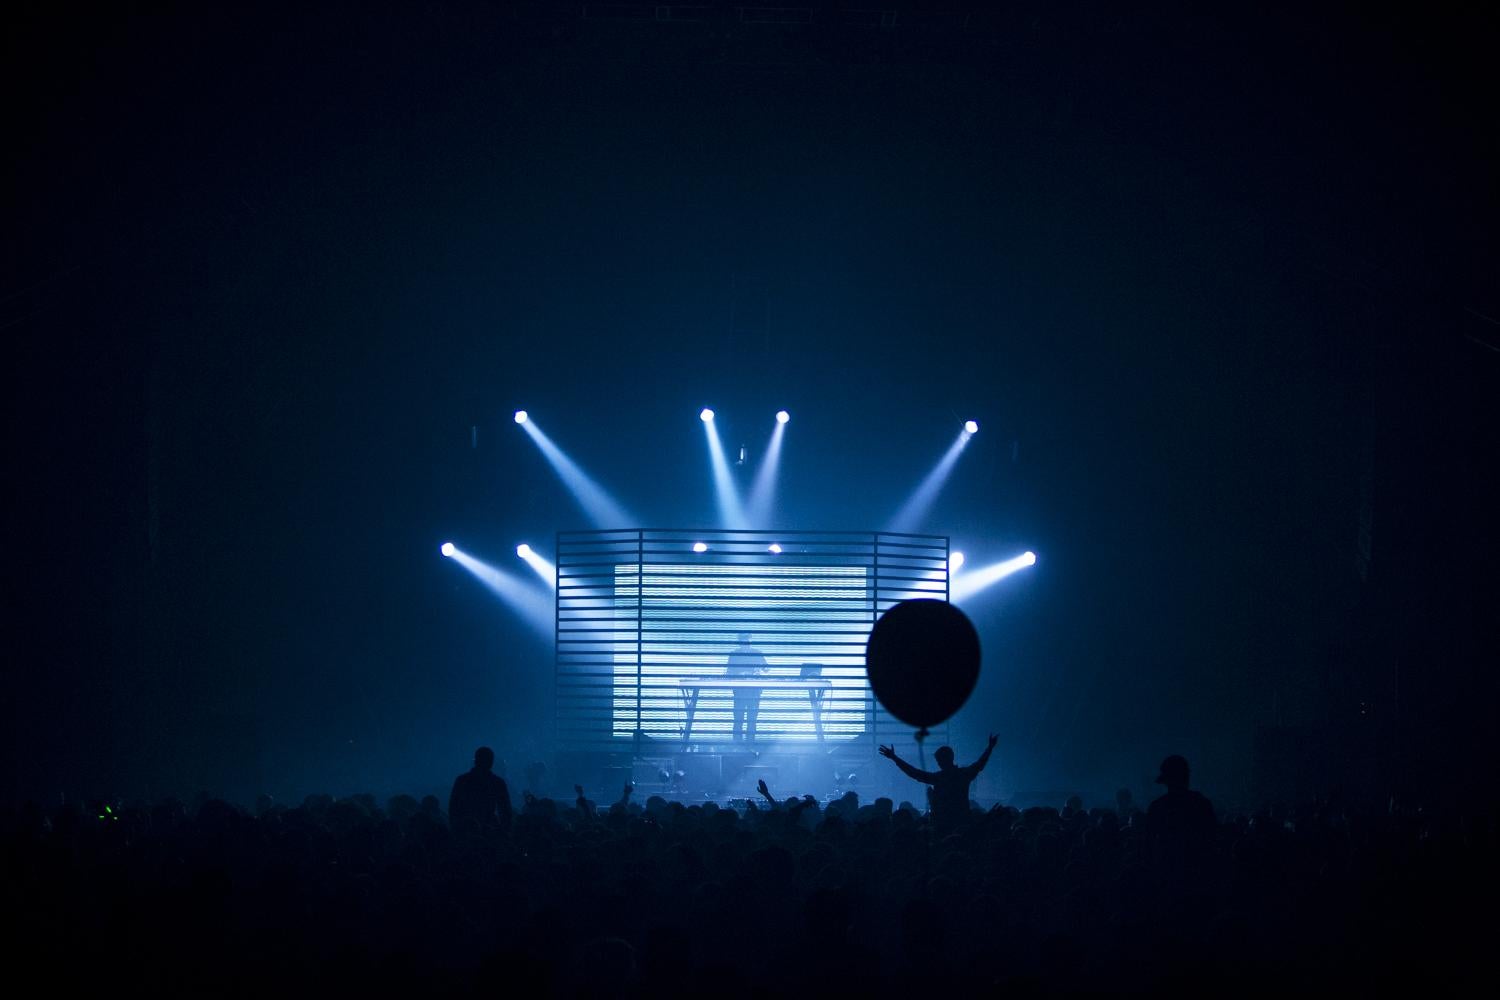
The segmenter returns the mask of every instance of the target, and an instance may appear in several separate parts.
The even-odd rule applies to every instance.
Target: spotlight
[[[527,563],[549,587],[555,587],[557,574],[555,565],[538,554],[527,543],[521,543],[516,548],[516,555]]]
[[[549,591],[526,578],[491,565],[457,548],[449,554],[454,562],[469,572],[531,627],[538,639],[551,642],[555,632],[555,598]]]
[[[894,532],[912,532],[920,527],[972,435],[968,429],[961,429],[940,460],[928,473],[898,511],[890,523],[888,530]]]
[[[693,552],[701,554],[707,552],[709,547],[706,543],[700,541],[695,543],[692,547]]]
[[[968,420],[964,425],[965,431],[970,434],[975,434],[979,430],[979,426],[977,422],[973,420]]]
[[[519,410],[514,413],[514,421],[518,424],[525,424],[529,418],[526,410]]]
[[[450,542],[446,542],[441,545],[440,550],[441,554],[445,557],[452,557],[456,550],[454,544]]]
[[[1026,551],[1019,555],[1004,561],[968,570],[951,581],[949,592],[950,600],[960,604],[1001,580],[1021,570],[1036,564],[1037,558],[1033,552]]]
[[[553,470],[569,490],[576,501],[593,522],[595,527],[611,529],[638,522],[573,460],[549,438],[535,422],[528,419],[523,411],[517,413],[517,422],[537,446]]]
[[[964,553],[960,551],[952,551],[948,561],[948,569],[950,573],[956,572],[963,566],[965,559]]]
[[[779,543],[773,543],[768,546],[768,551],[773,554],[781,554],[783,550]]]
[[[748,526],[736,483],[732,474],[730,461],[726,455],[712,410],[705,408],[700,414],[704,428],[720,521],[718,527],[734,529],[742,529]]]
[[[776,414],[776,421],[771,431],[769,441],[763,454],[750,491],[746,510],[750,524],[762,527],[770,526],[772,518],[772,507],[780,461],[780,455],[786,424],[790,420],[788,411],[782,410]]]

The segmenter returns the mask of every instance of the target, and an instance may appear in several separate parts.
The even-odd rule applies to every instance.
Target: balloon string
[[[930,734],[926,726],[919,728],[915,735],[915,739],[918,751],[920,769],[926,770],[925,757],[924,740]]]

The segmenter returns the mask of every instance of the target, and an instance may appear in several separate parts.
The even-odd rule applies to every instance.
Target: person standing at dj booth
[[[761,694],[760,689],[754,687],[732,688],[733,708],[731,740],[753,741]],[[750,632],[740,632],[737,637],[739,645],[729,654],[726,670],[726,677],[747,678],[762,674],[766,671],[768,665],[765,656],[756,648],[750,644],[751,636]]]

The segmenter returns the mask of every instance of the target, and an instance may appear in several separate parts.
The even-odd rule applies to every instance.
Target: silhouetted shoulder
[[[1178,835],[1188,834],[1206,836],[1210,834],[1217,822],[1215,812],[1209,799],[1198,791],[1179,789],[1167,793],[1152,801],[1147,812],[1147,827],[1158,834]]]

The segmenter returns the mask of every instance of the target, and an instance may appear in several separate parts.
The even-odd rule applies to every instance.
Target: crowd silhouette
[[[1432,993],[1465,990],[1493,931],[1494,823],[1396,807],[1365,813],[1327,801],[1222,818],[1190,785],[1187,761],[1169,756],[1160,767],[1164,793],[1143,813],[1124,789],[1111,805],[984,809],[934,794],[930,812],[889,799],[778,797],[762,780],[759,800],[730,807],[637,798],[629,785],[609,806],[547,798],[525,789],[515,815],[492,753],[481,747],[472,770],[457,778],[447,813],[437,799],[313,796],[289,808],[263,798],[251,812],[218,800],[8,809],[3,818],[14,983],[35,971],[50,989],[104,988],[144,994],[380,993],[671,996],[787,993],[913,995],[919,990],[993,990],[1013,994],[1388,988],[1404,980]],[[936,772],[902,769],[935,788],[966,786],[990,754],[961,769],[945,753]]]

